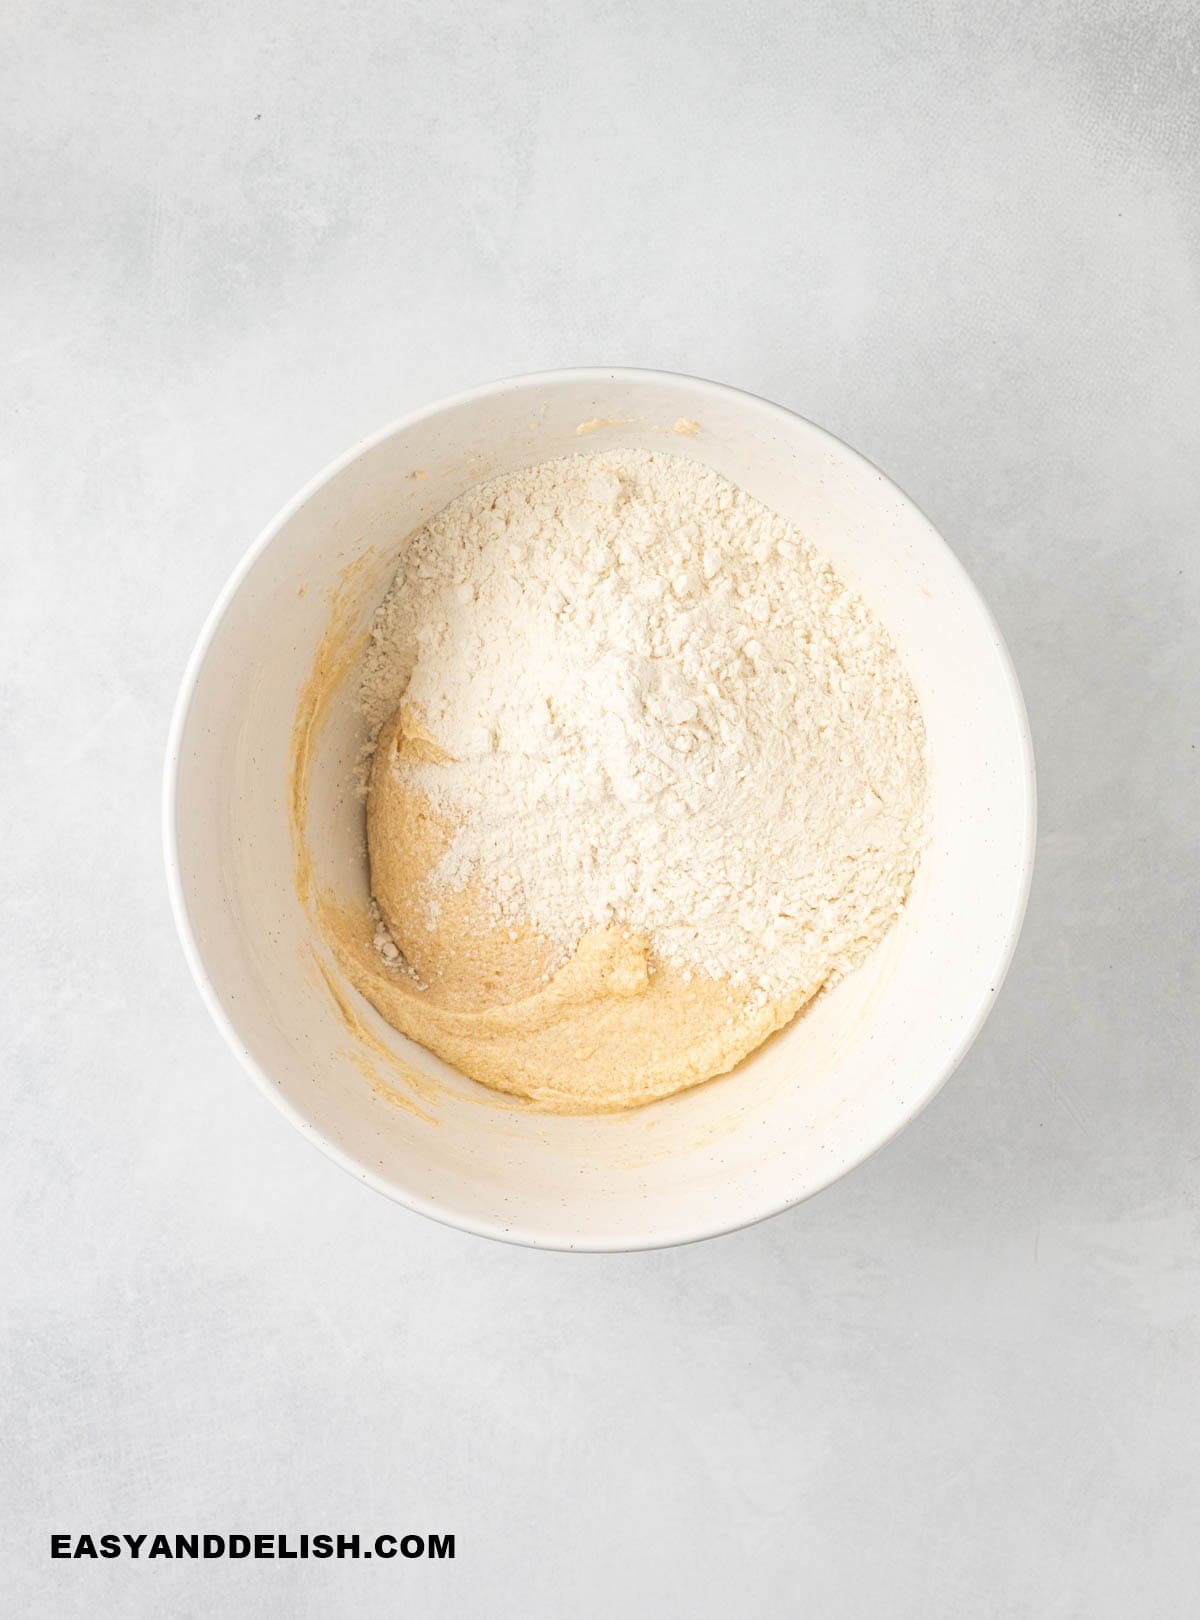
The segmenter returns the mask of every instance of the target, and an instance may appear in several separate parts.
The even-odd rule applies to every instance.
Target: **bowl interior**
[[[562,1247],[632,1247],[689,1240],[750,1222],[822,1188],[885,1141],[939,1089],[983,1021],[1011,954],[1027,891],[1032,842],[1032,772],[1022,702],[997,630],[963,571],[920,512],[876,469],[810,423],[748,395],[691,379],[639,372],[574,372],[527,378],[477,391],[405,420],[347,458],[303,494],[264,535],[215,609],[184,686],[169,766],[167,844],[177,911],[192,965],[215,1015],[255,1076],[301,1128],[357,1175],[417,1209],[480,1232]],[[297,708],[336,599],[348,640],[365,630],[407,535],[473,481],[544,458],[619,445],[684,453],[705,462],[793,521],[868,600],[896,641],[921,700],[930,746],[933,840],[900,923],[865,965],[726,1078],[628,1114],[586,1118],[551,1117],[502,1103],[390,1029],[349,987],[329,987],[329,958],[295,886],[289,826],[290,746]],[[365,895],[364,809],[348,786],[362,737],[350,678],[333,695],[314,750],[306,839],[319,877],[347,895]]]

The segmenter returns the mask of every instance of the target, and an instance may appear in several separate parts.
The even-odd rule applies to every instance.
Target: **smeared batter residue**
[[[623,418],[594,418],[579,423],[575,430],[577,436],[585,436],[607,427],[615,427],[629,425],[631,419]]]

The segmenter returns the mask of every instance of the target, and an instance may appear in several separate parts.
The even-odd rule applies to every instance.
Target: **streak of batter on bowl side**
[[[348,1057],[380,1097],[411,1112],[430,1124],[441,1124],[440,1120],[425,1110],[407,1093],[388,1083],[379,1072],[375,1059],[382,1060],[386,1067],[420,1094],[434,1089],[428,1079],[393,1053],[364,1022],[351,1004],[346,990],[329,964],[314,951],[313,960],[343,1022],[358,1044],[349,1050]]]
[[[297,895],[325,939],[361,931],[370,937],[370,920],[365,908],[350,908],[317,880],[307,835],[309,793],[315,750],[335,700],[357,670],[369,638],[369,630],[359,630],[358,587],[373,564],[379,567],[378,549],[370,545],[344,566],[336,587],[328,594],[329,618],[311,668],[300,692],[291,737],[288,807],[293,859],[293,874]],[[338,969],[314,949],[310,952],[319,983],[329,995],[336,1014],[353,1040],[344,1053],[382,1099],[408,1111],[431,1125],[441,1123],[425,1106],[443,1096],[445,1088],[394,1053],[368,1026],[353,1005],[354,988],[340,977]],[[396,1083],[390,1083],[380,1072],[381,1064]]]
[[[312,864],[306,838],[309,787],[315,746],[328,714],[331,700],[344,688],[369,642],[369,630],[353,633],[357,617],[349,586],[368,567],[377,550],[371,546],[340,570],[338,585],[328,594],[329,620],[308,675],[301,688],[291,738],[288,806],[297,892],[302,903],[308,903],[314,887]],[[300,595],[307,591],[307,585],[300,586]]]

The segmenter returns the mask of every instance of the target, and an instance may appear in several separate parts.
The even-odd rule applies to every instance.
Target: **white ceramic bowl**
[[[210,1011],[253,1078],[296,1127],[354,1175],[413,1209],[479,1234],[553,1248],[632,1249],[686,1242],[738,1228],[797,1203],[863,1162],[929,1102],[962,1058],[988,1015],[1016,943],[1031,877],[1035,808],[1031,744],[1018,683],[995,623],[959,563],[920,511],[876,468],[818,427],[775,405],[719,384],[646,370],[574,370],[527,376],[483,387],[413,413],[354,449],[300,493],[260,536],[220,596],[189,664],[172,727],[166,773],[165,849],[173,906],[187,958]],[[299,696],[328,620],[330,592],[340,588],[354,626],[367,625],[404,536],[478,478],[567,453],[613,446],[677,450],[707,463],[795,523],[864,594],[893,635],[920,696],[930,744],[933,838],[902,920],[867,964],[726,1078],[628,1114],[566,1119],[508,1108],[397,1034],[349,991],[367,1036],[442,1083],[417,1112],[388,1101],[364,1078],[363,1057],[312,960],[321,943],[295,891],[288,813],[289,744]],[[313,779],[308,838],[322,876],[360,897],[365,893],[362,810],[344,786],[362,732],[345,691],[323,733]],[[701,425],[694,437],[671,432],[680,419]]]

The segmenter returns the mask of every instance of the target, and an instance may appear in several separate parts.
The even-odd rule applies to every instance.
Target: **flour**
[[[375,619],[360,697],[375,730],[404,702],[450,759],[396,764],[455,832],[428,885],[431,918],[441,893],[477,879],[497,922],[527,922],[569,954],[587,930],[615,923],[646,936],[661,959],[733,983],[759,1005],[805,983],[814,990],[862,959],[891,924],[907,896],[923,844],[926,802],[925,736],[916,697],[884,629],[793,526],[699,463],[673,455],[621,451],[577,455],[490,480],[453,501],[406,545],[395,581]]]

